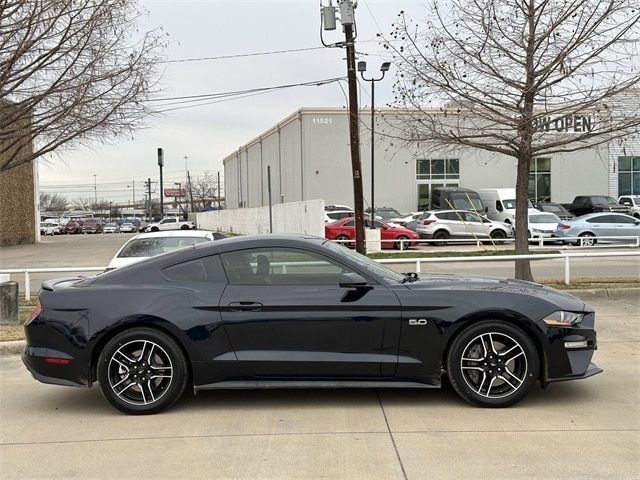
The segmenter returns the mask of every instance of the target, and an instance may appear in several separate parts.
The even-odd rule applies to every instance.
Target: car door
[[[490,223],[484,223],[482,219],[478,214],[471,212],[464,212],[464,217],[467,228],[474,237],[484,238],[489,237]]]
[[[640,221],[632,217],[623,215],[615,215],[616,221],[615,235],[623,237],[637,237],[640,236]],[[631,238],[627,238],[622,241],[628,242],[632,242],[637,241]]]
[[[245,375],[250,377],[290,378],[391,377],[397,368],[397,351],[400,333],[401,311],[399,301],[394,292],[370,278],[367,288],[347,289],[339,286],[339,276],[355,271],[317,252],[291,248],[257,248],[224,253],[221,256],[229,282],[220,301],[224,327]]]

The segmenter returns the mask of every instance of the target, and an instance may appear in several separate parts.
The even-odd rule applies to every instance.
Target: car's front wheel
[[[504,243],[504,239],[506,239],[506,234],[503,230],[497,229],[495,230],[494,230],[490,233],[490,237],[496,244],[500,244]]]
[[[182,394],[186,386],[188,375],[186,359],[180,348],[172,338],[162,332],[149,328],[133,328],[117,335],[105,346],[100,355],[97,367],[97,376],[103,395],[114,407],[128,414],[153,414],[171,406]]]
[[[502,321],[483,321],[465,328],[454,340],[446,358],[446,369],[449,380],[455,390],[463,399],[472,404],[484,407],[508,407],[522,400],[528,393],[539,377],[539,357],[535,346],[529,336],[519,328]]]
[[[149,230],[152,232],[156,232],[159,231],[159,228],[157,227],[153,227]]]

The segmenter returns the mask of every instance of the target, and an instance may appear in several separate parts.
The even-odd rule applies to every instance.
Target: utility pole
[[[163,149],[158,147],[157,152],[157,160],[159,168],[160,186],[160,215],[161,221],[164,217],[164,204],[163,199],[164,195],[163,188],[163,170],[164,162]]]
[[[97,176],[98,175],[94,174],[94,205],[97,205]]]
[[[349,120],[350,142],[351,161],[354,196],[354,208],[356,243],[356,250],[362,254],[366,253],[365,235],[364,228],[363,185],[360,154],[359,128],[356,67],[355,56],[355,48],[354,25],[355,21],[353,0],[338,0],[340,19],[345,36],[345,42],[331,45],[326,44],[322,41],[325,46],[331,47],[346,46],[347,73],[349,96]],[[329,5],[322,7],[322,18],[325,30],[334,30],[336,26],[336,10],[329,0]]]
[[[135,208],[135,180],[132,180],[132,194],[133,198],[132,200],[133,204],[133,208]]]
[[[147,217],[150,221],[151,219],[151,180],[149,177],[146,184],[147,190],[148,199],[147,210]]]
[[[189,171],[187,169],[187,174],[188,184],[190,199],[190,204],[191,212],[194,212],[194,202],[193,197],[192,186],[191,182],[190,175]]]
[[[220,177],[220,171],[218,171],[217,174],[217,191],[218,207],[219,211],[221,208],[221,198]]]

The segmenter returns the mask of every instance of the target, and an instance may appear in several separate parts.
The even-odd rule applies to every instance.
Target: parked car
[[[354,216],[354,210],[336,210],[326,211],[325,209],[325,223],[329,223],[345,218]]]
[[[148,258],[175,250],[214,240],[214,236],[213,232],[201,230],[183,231],[179,230],[177,231],[157,232],[141,233],[129,239],[116,253],[108,265],[106,270],[108,271],[138,262]]]
[[[330,205],[325,205],[324,209],[327,211],[346,210],[353,211],[353,207],[352,207],[345,205],[332,204]]]
[[[578,217],[584,215],[592,213],[603,212],[628,213],[630,207],[619,204],[616,200],[611,197],[602,195],[582,195],[580,196],[576,196],[568,209],[571,213]]]
[[[82,226],[83,222],[79,221],[70,221],[65,225],[64,229],[64,233],[67,234],[78,234],[82,232]]]
[[[478,192],[470,189],[458,187],[439,187],[434,189],[430,199],[430,206],[429,210],[462,210],[480,213],[484,213],[484,207]]]
[[[385,222],[389,222],[393,218],[403,217],[403,215],[395,209],[390,207],[381,207],[375,209],[375,217],[379,220]],[[370,215],[371,210],[369,207],[365,212],[366,214]]]
[[[419,237],[416,233],[403,227],[394,227],[379,221],[375,221],[375,227],[380,230],[382,248],[390,248],[403,249],[416,246],[416,241]],[[345,245],[352,246],[355,239],[355,221],[353,217],[348,217],[325,225],[325,238],[332,240],[338,240],[344,242]],[[365,219],[365,228],[371,228],[371,223],[369,219]],[[353,242],[345,242],[348,240]]]
[[[395,218],[391,219],[388,223],[405,227],[413,231],[416,231],[417,223],[418,225],[418,220],[422,217],[425,212],[413,212],[403,217]]]
[[[92,233],[101,233],[103,229],[103,225],[101,220],[96,218],[88,218],[84,220],[81,229],[83,234]]]
[[[111,222],[113,223],[107,223],[103,228],[103,233],[107,234],[108,233],[120,233],[121,230],[117,223]]]
[[[486,215],[489,219],[510,224],[515,225],[516,199],[515,188],[498,188],[496,189],[482,189],[478,190]],[[528,213],[537,213],[538,211],[533,207],[532,203],[528,200]]]
[[[556,214],[547,212],[539,212],[535,213],[529,213],[528,218],[528,239],[550,238],[553,237],[561,220]]]
[[[594,245],[598,241],[598,237],[640,236],[640,220],[629,215],[623,214],[602,212],[604,213],[598,213],[588,214],[559,224],[553,235],[558,238],[579,237],[579,240],[564,240],[564,243],[572,243],[575,245],[590,246]],[[621,239],[617,241],[631,242],[636,240],[627,239],[625,240]],[[613,242],[618,239],[605,239],[609,242]]]
[[[576,217],[571,213],[562,205],[555,203],[548,202],[544,203],[533,203],[533,207],[542,212],[546,212],[555,214],[562,220],[568,220]]]
[[[640,195],[625,195],[619,197],[618,202],[619,203],[629,208],[629,214],[635,217],[640,219]]]
[[[490,238],[496,241],[500,241],[513,236],[513,229],[510,224],[492,221],[474,212],[457,210],[438,210],[424,213],[417,224],[416,231],[421,238],[441,240],[436,245],[446,245],[449,238],[464,239],[486,239]]]
[[[120,231],[124,233],[136,232],[137,230],[137,226],[133,223],[127,222],[125,222],[120,225]]]
[[[57,226],[51,223],[47,222],[40,222],[40,234],[43,235],[51,235],[51,236],[55,235],[55,232],[57,228]]]
[[[538,384],[589,378],[603,371],[590,362],[596,348],[595,313],[585,302],[558,290],[528,282],[443,275],[402,274],[353,251],[322,239],[299,236],[262,235],[237,237],[177,251],[91,278],[65,278],[43,282],[36,307],[25,324],[26,345],[21,359],[34,378],[45,383],[87,387],[97,382],[106,400],[115,408],[130,414],[154,414],[173,405],[185,392],[209,389],[295,387],[439,388],[445,377],[460,397],[471,404],[483,407],[508,407],[522,400]]]
[[[146,227],[141,227],[139,231],[153,232],[158,231],[181,230],[195,229],[196,227],[192,221],[185,221],[175,217],[168,217],[156,222],[149,223]]]
[[[64,233],[64,225],[57,219],[52,218],[48,218],[43,220],[43,222],[48,223],[54,228],[54,234],[60,234]]]

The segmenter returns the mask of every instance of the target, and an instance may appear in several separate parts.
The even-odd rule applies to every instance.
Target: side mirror
[[[356,273],[342,273],[339,278],[339,286],[342,288],[351,288],[356,289],[365,287],[368,285],[366,280],[360,275]]]
[[[485,207],[484,208],[484,212],[487,213],[488,213],[489,209],[489,207],[487,206]]]

